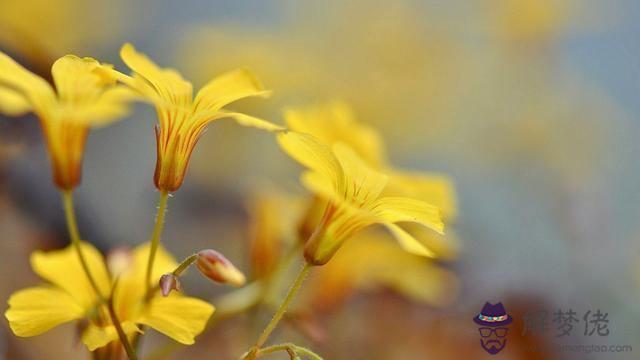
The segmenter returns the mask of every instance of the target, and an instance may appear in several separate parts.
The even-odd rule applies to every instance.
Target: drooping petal
[[[167,297],[156,296],[150,302],[142,315],[136,322],[147,325],[183,344],[189,345],[194,343],[194,338],[202,332],[209,318],[215,310],[211,304],[195,298],[185,297],[174,293]]]
[[[0,52],[0,87],[8,88],[24,96],[29,102],[38,112],[43,113],[49,111],[55,105],[56,97],[52,87],[45,80],[29,71],[16,62],[4,53]]]
[[[159,67],[143,53],[137,52],[132,44],[126,43],[121,49],[120,54],[122,59],[129,68],[141,78],[130,81],[129,85],[133,86],[144,95],[148,96],[153,92],[167,104],[171,104],[177,106],[190,106],[192,101],[193,88],[191,83],[183,79],[181,75],[176,71],[172,69]]]
[[[439,233],[443,233],[444,228],[439,209],[432,205],[425,202],[413,199],[400,197],[384,197],[375,201],[372,207],[372,213],[377,217],[379,222],[384,223],[409,222],[414,222],[430,228]]]
[[[283,127],[264,120],[241,113],[233,112],[229,112],[220,110],[215,112],[207,121],[211,121],[224,118],[230,118],[235,120],[241,126],[258,128],[258,129],[270,131],[280,131],[285,129]],[[197,116],[201,117],[202,113]],[[203,114],[210,113],[211,112],[206,112]]]
[[[395,238],[396,238],[402,249],[410,253],[426,257],[435,258],[436,254],[424,244],[417,240],[417,239],[397,225],[390,223],[385,224],[385,225]]]
[[[67,322],[81,318],[85,313],[85,308],[66,291],[54,287],[40,286],[25,289],[15,292],[8,300],[9,307],[5,314],[11,328],[15,335],[23,337],[35,336],[47,331],[54,327]]]
[[[32,106],[26,98],[18,92],[11,89],[0,86],[0,113],[5,114],[9,116],[19,116],[24,114],[32,110]]]
[[[345,175],[345,180],[346,190],[344,194],[346,200],[360,206],[365,206],[371,203],[378,198],[388,181],[388,177],[370,167],[349,147],[342,143],[337,143],[332,146],[333,152],[340,163]]]
[[[447,228],[446,234],[439,234],[428,228],[416,223],[402,223],[397,225],[410,234],[423,244],[436,255],[437,258],[446,261],[455,259],[459,254],[461,246],[460,240],[456,233],[455,229]]]
[[[327,178],[331,182],[335,192],[341,194],[344,187],[344,172],[338,160],[332,152],[330,148],[312,135],[290,131],[278,133],[277,138],[278,142],[282,149],[290,156],[301,164]]]
[[[82,336],[82,341],[87,347],[89,351],[93,351],[98,348],[102,347],[119,338],[116,328],[112,325],[104,326],[98,326],[94,324],[90,324],[84,332]],[[121,324],[123,332],[128,335],[142,332],[133,322],[127,321],[123,321]]]
[[[265,90],[263,86],[253,73],[246,69],[237,69],[222,74],[213,79],[200,90],[196,96],[194,106],[196,111],[207,110],[219,110],[229,103],[248,97],[255,96],[261,96],[265,97],[270,95],[270,91]]]
[[[425,173],[389,170],[390,177],[388,186],[385,190],[384,194],[391,196],[400,196],[413,198],[427,202],[436,206],[442,211],[442,215],[445,220],[454,220],[457,214],[457,204],[455,188],[450,178],[444,175]]]
[[[39,276],[64,290],[80,304],[85,309],[89,309],[96,303],[97,297],[86,275],[76,252],[73,246],[69,246],[61,250],[47,252],[37,251],[31,255],[31,265],[33,269]],[[110,280],[103,257],[98,250],[94,248],[90,243],[82,242],[81,247],[89,269],[93,276],[100,291],[106,296],[110,290]]]

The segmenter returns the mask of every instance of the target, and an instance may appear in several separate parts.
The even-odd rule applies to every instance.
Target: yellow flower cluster
[[[63,323],[83,320],[82,340],[90,351],[102,352],[105,347],[123,347],[130,359],[136,359],[135,341],[148,326],[184,344],[192,344],[214,311],[213,306],[203,301],[181,295],[179,278],[188,267],[195,263],[202,274],[219,283],[242,286],[246,277],[222,255],[211,249],[199,251],[178,264],[159,244],[169,192],[176,192],[183,184],[192,152],[208,123],[228,117],[239,124],[273,132],[279,145],[288,155],[306,168],[300,180],[314,195],[311,200],[301,202],[295,214],[266,213],[273,218],[257,229],[251,256],[259,278],[269,276],[281,259],[273,254],[278,245],[273,239],[285,231],[296,232],[291,248],[302,250],[306,263],[277,313],[245,358],[251,359],[286,348],[295,352],[310,354],[310,350],[297,347],[263,347],[312,267],[328,264],[343,246],[357,240],[365,246],[347,247],[347,257],[334,263],[346,284],[381,283],[417,299],[434,303],[441,302],[437,284],[456,282],[451,275],[425,263],[422,258],[446,257],[455,252],[452,238],[442,238],[445,223],[454,220],[456,208],[453,186],[446,176],[408,172],[395,169],[388,163],[380,136],[375,130],[356,121],[347,104],[335,102],[320,106],[285,110],[286,127],[225,108],[228,104],[249,97],[266,97],[270,94],[249,70],[232,70],[211,80],[194,95],[192,85],[175,70],[160,67],[130,44],[125,44],[120,51],[121,58],[132,72],[128,75],[96,60],[66,55],[52,65],[53,85],[24,68],[5,54],[0,53],[0,111],[10,115],[35,114],[40,121],[52,165],[53,181],[63,196],[71,244],[68,248],[47,253],[35,252],[31,259],[32,269],[49,284],[17,291],[10,299],[6,317],[14,333],[19,336],[35,336]],[[160,194],[159,211],[150,241],[129,253],[112,255],[106,259],[91,245],[81,240],[73,208],[72,193],[80,184],[84,147],[90,129],[108,124],[126,116],[131,102],[139,100],[151,104],[156,110],[158,121],[155,129],[157,157],[153,181]],[[377,234],[361,231],[375,224],[382,225],[398,242],[402,251],[389,245]],[[421,290],[417,283],[423,281],[435,284]],[[272,231],[274,221],[287,225]]]

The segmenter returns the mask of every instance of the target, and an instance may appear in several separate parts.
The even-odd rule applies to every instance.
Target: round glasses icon
[[[490,337],[492,333],[496,335],[497,337],[502,338],[506,336],[508,332],[508,328],[504,327],[493,328],[489,327],[480,327],[479,330],[481,337]]]

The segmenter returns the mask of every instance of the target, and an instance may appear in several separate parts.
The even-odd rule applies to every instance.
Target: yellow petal
[[[119,338],[116,328],[112,325],[106,326],[98,326],[94,324],[90,324],[84,332],[82,336],[82,342],[88,347],[89,351],[93,351],[98,348],[102,347]],[[135,333],[139,333],[143,332],[133,323],[128,321],[123,321],[121,324],[123,331],[128,335]]]
[[[94,305],[97,299],[94,291],[84,272],[81,263],[75,250],[71,245],[61,250],[47,252],[37,251],[31,255],[31,265],[33,269],[39,276],[63,289],[77,301],[83,308],[88,309]],[[102,294],[106,296],[110,290],[110,279],[102,256],[98,250],[94,248],[91,244],[84,242],[81,245],[87,264]]]
[[[397,240],[403,250],[413,254],[426,257],[435,258],[436,254],[431,251],[427,246],[419,241],[410,234],[398,226],[394,224],[385,224],[385,225]]]
[[[195,298],[185,297],[175,294],[173,294],[168,297],[157,296],[152,299],[141,317],[137,322],[143,324],[147,325],[183,344],[189,345],[194,343],[194,339],[204,328],[209,318],[214,311],[214,307],[208,303]]]
[[[311,135],[291,131],[278,133],[277,139],[282,149],[290,156],[301,164],[327,178],[331,181],[334,191],[341,194],[344,187],[344,174],[340,164],[330,148]]]
[[[409,222],[415,222],[432,229],[439,233],[443,233],[444,228],[439,209],[432,205],[425,202],[413,199],[400,197],[384,197],[376,200],[372,208],[372,213],[377,217],[379,222],[384,223]]]
[[[436,255],[437,258],[446,261],[455,259],[459,254],[461,246],[461,242],[454,229],[448,227],[446,234],[439,234],[417,223],[403,223],[398,225],[400,227],[414,237],[421,243],[423,244]]]
[[[0,113],[5,114],[9,116],[17,116],[22,115],[32,110],[32,107],[27,99],[22,95],[20,93],[10,89],[0,86]]]
[[[52,328],[61,324],[84,317],[85,309],[73,297],[63,290],[52,287],[46,287],[45,286],[28,288],[15,292],[8,300],[9,308],[5,314],[11,328],[15,335],[23,337],[35,336],[47,331]]]
[[[344,192],[346,200],[353,202],[360,207],[371,203],[378,198],[388,181],[388,177],[370,167],[349,147],[342,143],[335,143],[332,148],[335,155],[339,161],[344,172],[345,176],[346,191]]]
[[[86,101],[91,101],[100,94],[104,86],[114,84],[115,79],[103,75],[107,73],[96,70],[103,66],[96,60],[92,58],[82,58],[72,55],[66,55],[57,60],[53,65],[51,70],[56,89],[59,99],[72,103],[80,103]]]
[[[43,112],[49,111],[55,105],[56,97],[52,87],[43,79],[27,70],[5,54],[0,51],[0,87],[6,87],[20,94],[31,103],[32,106]]]
[[[288,127],[292,130],[313,135],[329,145],[340,142],[347,144],[351,148],[372,167],[377,168],[381,167],[385,161],[384,148],[380,136],[374,128],[362,123],[357,122],[352,110],[346,103],[339,101],[332,101],[325,104],[303,108],[293,108],[285,110],[284,117]]]
[[[121,49],[120,54],[122,59],[129,68],[142,78],[128,84],[132,85],[145,96],[150,96],[153,94],[167,103],[178,106],[190,106],[192,101],[192,84],[184,79],[178,72],[172,69],[164,69],[159,67],[145,55],[137,51],[132,44],[126,43]]]
[[[385,190],[385,194],[392,196],[400,196],[418,199],[437,206],[442,212],[443,217],[448,220],[453,220],[457,214],[457,203],[455,189],[453,184],[450,178],[446,176],[435,174],[411,172],[397,171],[389,171],[390,177],[389,185]]]
[[[86,103],[81,106],[63,108],[62,111],[66,110],[70,113],[67,118],[80,124],[94,127],[108,125],[114,121],[122,118],[129,114],[130,107],[129,104],[131,101],[138,100],[140,96],[130,88],[122,86],[112,86],[101,93],[99,97],[90,102]]]
[[[354,235],[353,239],[346,242],[334,258],[325,265],[319,268],[315,275],[308,280],[313,283],[306,287],[305,294],[316,306],[332,307],[338,305],[355,290],[366,291],[376,291],[382,288],[390,289],[412,300],[433,305],[443,305],[454,298],[457,288],[457,280],[454,275],[422,257],[414,255],[404,251],[390,241],[384,233],[372,228]]]
[[[219,111],[219,118],[232,118],[240,125],[248,127],[253,127],[264,130],[271,131],[279,131],[285,129],[281,126],[277,125],[267,121],[244,114],[235,112],[229,112]]]
[[[253,73],[245,69],[239,69],[230,71],[216,77],[203,87],[197,94],[194,104],[196,110],[219,110],[229,103],[251,96],[268,96],[271,92],[264,90],[263,86]]]
[[[139,315],[146,290],[144,283],[146,276],[146,270],[150,247],[149,242],[139,246],[133,251],[132,262],[127,270],[120,274],[118,280],[118,284],[114,296],[114,306],[123,319],[131,319]],[[166,251],[161,244],[157,250],[151,277],[152,286],[156,285],[163,274],[173,271],[178,265],[172,255]]]

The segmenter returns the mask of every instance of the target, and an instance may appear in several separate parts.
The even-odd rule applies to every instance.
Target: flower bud
[[[163,296],[166,297],[170,294],[171,290],[181,291],[180,279],[175,275],[171,273],[161,275],[159,282],[159,286],[161,290]]]
[[[200,272],[205,276],[214,281],[235,286],[242,286],[246,281],[244,274],[240,271],[228,260],[221,254],[215,250],[207,249],[199,252],[196,264]]]

